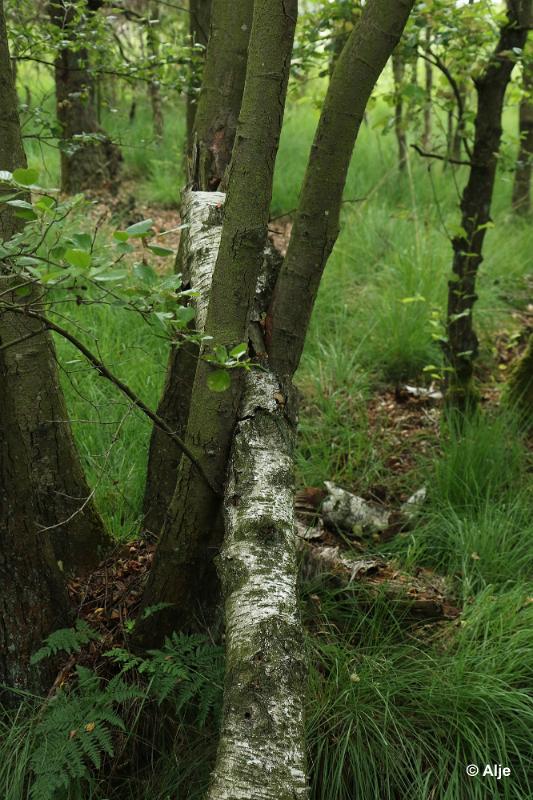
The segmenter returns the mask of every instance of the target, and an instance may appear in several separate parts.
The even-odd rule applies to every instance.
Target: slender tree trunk
[[[67,621],[67,605],[66,592],[48,538],[41,535],[37,528],[38,512],[33,503],[31,464],[33,453],[27,446],[27,431],[20,428],[18,385],[18,370],[25,365],[8,358],[9,350],[1,349],[10,323],[2,313],[0,327],[0,684],[22,690],[43,691],[50,676],[45,671],[30,666],[30,656],[52,630]],[[18,116],[18,103],[11,73],[3,6],[0,0],[0,169],[11,171],[25,162]],[[20,224],[6,206],[0,206],[0,230],[2,241],[10,238]],[[9,704],[16,702],[16,696],[0,687],[0,703]],[[1,278],[0,283],[4,289],[9,278]],[[0,270],[5,271],[6,264],[1,263]],[[35,397],[25,399],[35,404]]]
[[[520,145],[516,167],[512,201],[513,208],[518,214],[526,216],[531,212],[531,182],[533,166],[533,61],[529,60],[524,65],[523,88],[524,92],[519,109],[519,127]],[[529,58],[533,58],[533,46]]]
[[[256,800],[303,800],[307,795],[303,714],[305,683],[304,653],[296,590],[297,566],[294,521],[293,457],[294,421],[287,412],[282,386],[270,372],[253,371],[247,375],[243,404],[232,447],[229,479],[224,500],[226,532],[219,564],[225,602],[226,638],[226,673],[223,716],[217,760],[207,800],[231,800],[249,798]]]
[[[210,37],[208,45],[202,85],[194,127],[194,147],[190,183],[193,188],[214,192],[220,185],[230,161],[241,103],[246,72],[247,51],[253,12],[253,0],[235,0],[230,4],[220,0],[213,0]]]
[[[502,132],[502,113],[505,94],[515,62],[514,52],[516,48],[522,50],[526,40],[532,5],[531,0],[508,3],[508,21],[502,28],[497,46],[483,75],[475,81],[478,103],[475,125],[475,138],[469,177],[462,196],[461,205],[463,234],[454,238],[453,279],[449,282],[446,355],[450,369],[447,390],[448,403],[462,412],[474,409],[478,400],[473,384],[473,365],[478,352],[478,342],[473,323],[473,311],[476,298],[476,276],[483,257],[482,250],[490,212]]]
[[[253,0],[236,0],[229,5],[223,0],[214,0],[212,14],[211,33],[204,72],[204,85],[201,92],[195,127],[195,145],[191,168],[190,183],[202,191],[211,192],[219,185],[228,166],[233,146],[246,73],[247,46],[250,32]],[[181,452],[165,433],[154,426],[151,438],[144,503],[144,525],[151,532],[159,535],[175,486]],[[178,347],[171,347],[165,384],[157,413],[182,436],[186,428],[191,394],[198,358],[198,349],[192,342]],[[196,252],[194,248],[189,252],[188,245],[195,237],[189,238],[186,227],[180,245],[177,270],[182,273],[184,284],[189,285],[194,278]],[[200,210],[196,200],[193,207],[186,201],[182,210],[183,222],[189,224],[195,214],[203,226],[210,218],[210,202],[206,197],[205,216]],[[218,197],[212,201],[215,205],[220,202]]]
[[[394,126],[398,149],[398,163],[400,171],[404,171],[406,168],[408,154],[407,147],[406,126],[404,116],[404,104],[402,96],[402,91],[405,72],[405,63],[402,57],[397,51],[392,54],[392,64],[395,94],[394,113]]]
[[[189,31],[192,49],[198,44],[205,49],[207,46],[210,33],[211,7],[214,0],[189,0]],[[187,145],[186,155],[190,158],[192,151],[194,125],[201,82],[200,77],[193,73],[191,77],[191,83],[187,95],[186,127],[187,131],[186,141]]]
[[[432,103],[433,81],[433,71],[431,63],[427,60],[424,61],[425,73],[425,92],[426,96],[425,101],[423,121],[422,147],[427,151],[431,149],[432,125]],[[428,25],[425,32],[425,43],[426,51],[430,48],[431,42],[431,27]]]
[[[48,535],[52,540],[57,558],[67,571],[86,572],[96,565],[109,541],[91,498],[75,446],[59,381],[55,351],[51,336],[38,321],[3,311],[0,315],[0,339],[4,345],[22,338],[28,333],[37,333],[33,337],[9,347],[3,351],[4,368],[9,376],[9,387],[12,397],[9,407],[17,416],[8,423],[18,432],[20,450],[24,451],[33,490],[33,505],[36,516],[35,523],[44,528],[53,526]],[[19,123],[16,98],[10,72],[3,70],[8,60],[4,27],[2,33],[2,73],[0,80],[0,169],[11,171],[26,164]],[[22,229],[24,223],[13,215],[9,206],[1,205],[0,210],[0,239],[5,241]],[[0,280],[4,291],[9,291],[9,264],[0,263]],[[29,304],[33,300],[31,295],[18,301]]]
[[[148,90],[152,112],[153,128],[155,142],[161,144],[164,132],[164,122],[160,89],[158,80],[152,80],[148,85]],[[147,48],[150,55],[157,61],[159,56],[159,39],[156,27],[161,24],[159,13],[159,4],[156,0],[153,4],[149,5],[148,12],[149,17],[147,31]]]
[[[120,150],[105,134],[98,124],[94,98],[94,81],[88,70],[88,53],[86,48],[71,48],[66,46],[59,51],[55,64],[56,100],[57,118],[61,128],[61,188],[66,194],[104,187],[115,189],[121,158]],[[75,41],[76,31],[73,9],[66,0],[51,0],[49,6],[51,23],[59,28],[64,42]],[[89,0],[88,11],[95,11],[101,4],[100,0]],[[84,135],[90,136],[90,140],[84,141]]]
[[[343,191],[354,145],[369,97],[402,32],[413,5],[413,0],[370,0],[364,7],[359,25],[353,31],[340,57],[330,83],[313,143],[289,246],[278,280],[267,322],[267,344],[273,370],[284,379],[293,375],[299,363],[312,311],[322,274],[338,234]]]
[[[273,174],[283,116],[297,10],[297,0],[255,0],[245,87],[229,175],[221,243],[214,271],[204,333],[212,338],[213,345],[230,349],[247,340],[248,323],[264,248],[272,191]],[[195,608],[214,593],[209,577],[215,553],[220,544],[220,529],[216,522],[221,509],[220,494],[216,494],[187,460],[182,459],[176,486],[142,602],[143,609],[163,601],[174,604],[172,608],[163,610],[147,624],[137,626],[139,639],[143,644],[157,640],[170,630],[190,626]],[[231,387],[223,393],[210,391],[207,381],[213,367],[202,358],[198,363],[192,392],[186,439],[196,453],[212,483],[222,486],[242,392],[242,370],[231,370]]]

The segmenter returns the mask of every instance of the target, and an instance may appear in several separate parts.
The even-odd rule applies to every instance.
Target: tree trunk
[[[210,31],[211,9],[213,0],[189,0],[189,31],[192,49],[197,45],[207,48]],[[186,154],[189,159],[192,152],[194,126],[199,92],[201,83],[198,76],[193,72],[191,76],[191,85],[187,93],[186,126],[187,134],[186,138],[187,146]]]
[[[66,194],[105,187],[113,190],[116,186],[121,156],[119,149],[106,135],[98,124],[94,98],[94,81],[88,69],[88,51],[83,47],[74,49],[66,46],[59,50],[55,63],[56,101],[57,118],[61,129],[61,188]],[[76,41],[76,28],[73,22],[74,10],[65,0],[52,0],[49,6],[51,22],[60,29],[63,42]],[[90,12],[96,10],[101,3],[95,0],[87,5]]]
[[[425,100],[423,120],[423,125],[422,146],[425,151],[431,150],[432,126],[432,102],[433,80],[433,71],[432,66],[429,60],[424,60],[425,74],[425,92],[426,96]],[[426,51],[431,47],[431,27],[428,25],[425,32],[425,43]]]
[[[213,345],[230,349],[247,340],[248,323],[264,248],[271,199],[273,175],[283,116],[297,12],[297,0],[255,0],[246,81],[228,181],[228,188],[220,247],[214,271],[204,333],[212,338]],[[171,630],[190,626],[198,603],[209,602],[214,590],[209,575],[220,540],[220,527],[216,523],[221,507],[220,498],[200,475],[189,460],[182,459],[174,494],[142,602],[143,609],[161,602],[173,603],[173,607],[160,612],[156,621],[139,625],[139,640],[144,643],[156,641]],[[222,487],[233,433],[239,411],[242,388],[242,370],[231,370],[231,387],[223,393],[210,391],[207,380],[214,367],[200,358],[196,371],[185,438],[195,452],[211,482]],[[206,346],[202,355],[210,353]],[[270,67],[265,70],[265,59]]]
[[[413,0],[369,0],[363,9],[359,25],[353,31],[340,57],[330,82],[311,152],[288,250],[279,276],[267,322],[267,344],[272,367],[283,379],[292,377],[299,363],[312,311],[322,274],[338,234],[342,196],[353,149],[368,100],[376,82],[400,37],[413,5]]]
[[[33,452],[27,448],[27,431],[20,429],[18,371],[24,363],[8,357],[10,352],[0,348],[0,683],[19,690],[40,691],[45,689],[49,676],[46,671],[31,667],[30,656],[55,627],[65,624],[67,619],[67,603],[65,587],[54,559],[49,540],[38,532],[36,522],[38,515],[33,502],[31,475]],[[11,72],[3,6],[0,0],[0,169],[10,171],[25,164],[18,114],[18,105]],[[13,217],[7,206],[0,206],[0,230],[2,241],[10,238],[22,222]],[[0,704],[16,703],[16,695],[0,688]],[[4,345],[4,334],[9,325],[2,313],[0,332],[0,345]],[[35,396],[25,399],[35,405]]]
[[[241,103],[246,73],[247,51],[253,12],[253,0],[235,0],[230,4],[220,0],[213,0],[210,37],[208,45],[201,92],[194,127],[194,148],[190,180],[191,187],[206,191],[215,191],[220,185],[230,161]]]
[[[184,285],[201,293],[196,303],[195,329],[201,332],[204,328],[206,311],[212,275],[219,248],[222,226],[222,214],[219,210],[225,199],[225,195],[218,192],[188,192],[182,205],[182,222],[185,226],[180,244]],[[160,428],[154,426],[151,437],[144,502],[144,528],[153,535],[158,535],[161,531],[167,510],[175,488],[177,472],[183,452]],[[186,342],[171,349],[165,384],[157,412],[180,437],[184,438],[189,411],[190,400],[199,354],[197,344]]]
[[[294,525],[293,451],[295,422],[288,416],[280,384],[270,372],[253,371],[247,374],[244,399],[233,443],[224,506],[226,533],[219,566],[225,602],[226,636],[226,673],[223,716],[216,764],[207,798],[211,800],[249,800],[302,800],[307,797],[303,712],[305,684],[305,667],[303,641],[296,591],[297,566]]]
[[[497,46],[483,75],[475,81],[478,103],[475,125],[475,138],[468,181],[463,192],[461,203],[462,218],[461,223],[463,233],[454,238],[453,280],[449,281],[446,356],[450,368],[447,390],[448,404],[464,413],[476,408],[477,396],[473,383],[473,365],[478,352],[478,343],[473,324],[473,308],[477,298],[475,288],[477,272],[482,261],[482,251],[487,225],[490,221],[490,212],[502,131],[502,113],[505,94],[516,59],[514,53],[516,48],[522,50],[526,40],[532,4],[531,0],[520,0],[520,2],[508,4],[508,21],[502,28]]]
[[[160,89],[158,80],[151,80],[148,85],[148,91],[152,112],[153,128],[155,141],[159,144],[162,142],[164,131],[164,122]],[[155,25],[159,26],[161,23],[159,15],[159,5],[157,1],[148,8],[147,47],[149,54],[157,61],[159,57],[159,38]]]
[[[402,94],[403,83],[405,74],[405,63],[401,55],[395,51],[392,55],[392,63],[395,95],[394,112],[394,126],[398,149],[398,163],[400,171],[405,171],[408,156],[407,147],[406,126],[404,116],[404,104]]]
[[[531,212],[531,181],[533,166],[533,61],[529,60],[524,63],[523,87],[524,93],[520,103],[519,112],[519,127],[520,145],[516,167],[512,201],[513,208],[518,214],[526,216]],[[529,57],[533,59],[533,46]]]
[[[190,184],[205,192],[212,192],[220,183],[228,165],[233,146],[237,121],[241,105],[246,69],[247,47],[251,24],[252,0],[239,0],[229,5],[223,0],[214,0],[211,31],[204,72],[204,85],[201,93],[195,127],[195,155],[191,163]],[[154,426],[151,437],[144,502],[144,526],[154,534],[159,534],[174,490],[181,453],[173,442],[158,428]],[[198,349],[192,342],[178,347],[171,347],[165,384],[157,413],[182,436],[186,428],[192,388],[198,357]],[[187,244],[190,240],[185,227],[180,244],[177,267],[187,286],[191,280],[191,271],[195,270],[195,245],[187,253]],[[210,201],[205,197],[205,216],[198,205],[199,194],[192,207],[186,200],[182,209],[183,222],[189,224],[197,213],[201,226],[209,217]],[[215,205],[220,201],[213,199]]]
[[[3,311],[0,315],[0,338],[4,346],[30,333],[41,332],[4,350],[3,359],[9,378],[13,398],[9,407],[17,416],[8,423],[18,432],[20,449],[27,461],[33,489],[33,505],[36,515],[35,524],[45,527],[54,526],[50,533],[56,555],[68,571],[85,572],[95,566],[109,541],[91,498],[76,450],[58,377],[56,357],[52,339],[39,322],[21,315]],[[5,26],[1,29],[0,118],[0,169],[11,171],[18,167],[26,166],[17,108],[17,102],[10,71],[4,68],[9,64]],[[5,241],[23,228],[24,223],[14,216],[9,206],[1,205],[0,210],[0,240]],[[9,264],[0,263],[0,282],[4,293],[15,279],[9,276]],[[18,302],[32,303],[32,294]]]

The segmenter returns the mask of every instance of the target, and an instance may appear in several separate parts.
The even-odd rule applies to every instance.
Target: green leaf
[[[148,249],[154,254],[160,257],[168,257],[174,255],[174,250],[167,248],[151,244],[153,245],[148,245]]]
[[[85,233],[76,233],[71,236],[71,239],[78,249],[86,251],[90,251],[92,246],[92,238],[89,234]]]
[[[38,178],[39,174],[39,170],[32,168],[20,168],[15,170],[12,174],[13,179],[18,183],[24,186],[30,186],[35,183]]]
[[[132,225],[127,228],[126,231],[130,237],[141,237],[146,236],[151,229],[153,225],[153,219],[146,219]]]
[[[222,364],[226,363],[228,359],[228,353],[226,347],[220,345],[214,346],[214,354],[217,361]]]
[[[48,211],[52,210],[55,206],[55,202],[54,198],[48,196],[44,196],[39,198],[34,207],[42,211]]]
[[[207,382],[208,386],[211,391],[220,393],[225,391],[231,386],[231,381],[229,373],[225,370],[217,370],[210,373],[207,378]]]
[[[33,209],[32,205],[28,201],[22,200],[10,200],[6,202],[9,206],[22,209],[31,210]]]
[[[128,231],[124,231],[118,230],[113,233],[113,237],[116,241],[121,242],[125,242],[128,240],[129,236]]]
[[[30,221],[36,220],[39,216],[31,209],[21,209],[16,210],[14,214],[15,217],[25,220]]]
[[[133,269],[133,274],[142,281],[151,284],[155,283],[157,280],[157,276],[155,272],[152,267],[146,264],[140,263],[135,263]]]
[[[241,343],[235,347],[231,350],[229,355],[235,359],[239,359],[246,354],[248,348],[246,343]]]
[[[191,306],[179,306],[176,312],[176,323],[182,327],[185,327],[189,322],[193,320],[196,314],[195,309]]]
[[[113,270],[94,276],[94,280],[98,282],[106,282],[123,280],[127,276],[128,272],[124,269],[125,270]]]
[[[91,264],[92,259],[91,254],[83,250],[75,248],[70,248],[65,251],[64,257],[68,263],[75,267],[83,269],[87,269]]]

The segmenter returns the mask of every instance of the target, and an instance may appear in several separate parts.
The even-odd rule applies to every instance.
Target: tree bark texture
[[[393,73],[395,98],[394,103],[394,128],[397,142],[398,152],[398,166],[400,171],[405,171],[408,155],[406,125],[402,92],[405,75],[405,61],[400,53],[394,52],[392,56],[392,67]]]
[[[475,124],[475,137],[468,180],[462,195],[461,206],[462,217],[461,221],[462,233],[453,238],[453,277],[449,284],[448,301],[446,357],[450,368],[447,389],[447,400],[451,406],[463,412],[475,407],[477,400],[473,379],[473,365],[478,352],[478,341],[473,324],[473,311],[476,299],[476,277],[483,258],[482,254],[483,244],[490,217],[490,212],[502,132],[502,113],[505,94],[515,62],[514,48],[523,49],[531,16],[532,0],[522,0],[508,4],[507,23],[502,27],[496,48],[482,76],[475,80],[478,103]]]
[[[246,75],[247,51],[252,20],[253,0],[234,0],[229,4],[223,0],[213,0],[210,34],[203,77],[203,81],[194,125],[194,141],[190,182],[193,188],[208,191],[216,190],[220,186],[231,158]]]
[[[210,30],[211,12],[213,0],[189,0],[189,30],[191,46],[199,45],[205,49],[207,47],[210,34]],[[193,74],[191,77],[192,83],[187,94],[186,118],[187,142],[187,156],[190,158],[192,152],[193,142],[193,135],[200,85],[197,77]]]
[[[524,95],[520,103],[519,112],[519,127],[520,145],[516,167],[512,199],[513,209],[519,214],[526,216],[531,212],[531,182],[533,167],[533,41],[528,56],[529,60],[524,63],[523,87]]]
[[[191,160],[189,183],[206,192],[213,192],[222,180],[231,156],[244,85],[253,0],[242,0],[229,4],[222,0],[214,0],[211,30],[205,65],[203,85],[196,119],[194,155]],[[152,533],[159,533],[175,487],[177,470],[181,455],[170,439],[155,427],[151,439],[144,504],[145,525]],[[182,434],[185,430],[193,382],[199,353],[196,345],[189,343],[170,350],[164,389],[157,413]],[[186,253],[190,239],[185,228],[180,241],[176,270],[182,273],[185,285],[191,282],[191,270],[195,270],[196,244]],[[193,202],[193,206],[186,200],[182,209],[183,222],[188,225],[198,217],[198,223],[203,225],[207,218],[203,217],[199,193]],[[205,198],[205,211],[209,215],[209,200]],[[217,251],[220,237],[220,229],[218,234]],[[189,200],[196,196],[188,194]],[[219,202],[215,196],[214,205]]]
[[[282,378],[291,377],[298,366],[319,284],[326,264],[338,234],[342,196],[353,149],[368,100],[376,82],[400,37],[413,5],[413,0],[369,0],[363,9],[359,25],[355,28],[341,54],[331,79],[313,144],[287,253],[279,276],[267,322],[267,345],[273,370]]]
[[[185,226],[180,244],[184,285],[198,292],[199,296],[191,302],[196,305],[195,329],[200,332],[204,329],[210,285],[220,243],[222,228],[222,207],[226,195],[218,192],[187,192],[182,205],[182,222]],[[154,426],[151,437],[144,502],[144,528],[154,535],[160,535],[166,512],[174,491],[178,468],[183,452],[161,429]],[[199,354],[197,344],[187,342],[171,348],[165,384],[157,412],[183,439],[186,428],[192,390]]]
[[[212,337],[212,344],[230,349],[247,340],[248,325],[264,248],[272,191],[273,174],[283,116],[297,12],[297,0],[256,0],[250,42],[246,82],[231,164],[220,247],[213,275],[211,294],[205,322],[205,334]],[[140,626],[140,636],[160,637],[169,631],[190,625],[194,607],[213,592],[206,578],[220,542],[220,530],[216,523],[220,510],[220,495],[215,493],[188,460],[182,459],[175,490],[142,602],[143,608],[162,602],[172,603],[173,607],[158,614],[159,625]],[[200,358],[196,372],[185,439],[196,453],[212,483],[223,486],[232,436],[240,406],[242,370],[231,370],[231,388],[221,393],[209,390],[207,378],[213,366]]]
[[[65,0],[52,0],[49,5],[51,21],[61,32],[63,42],[72,43],[72,47],[66,46],[59,50],[55,63],[56,103],[57,118],[61,128],[61,187],[63,192],[72,193],[104,187],[115,189],[121,158],[120,150],[99,126],[94,101],[94,82],[88,68],[88,49],[76,46],[76,29],[73,23],[73,10]],[[95,1],[88,3],[88,13],[92,13],[101,3]],[[84,142],[83,135],[91,135],[90,140]]]
[[[54,558],[49,539],[39,534],[36,525],[37,512],[34,508],[31,475],[33,453],[24,446],[27,432],[20,428],[19,404],[17,374],[19,365],[7,350],[0,350],[0,683],[20,690],[41,691],[46,688],[49,676],[46,671],[31,667],[30,656],[48,634],[57,627],[67,623],[67,602],[65,586]],[[3,5],[0,0],[0,169],[10,171],[25,164],[18,114],[18,105],[11,71]],[[10,238],[22,223],[13,217],[7,206],[0,206],[0,232],[2,241]],[[0,688],[0,704],[16,703],[17,696]],[[0,339],[4,328],[5,316],[1,316]],[[36,402],[30,395],[26,402]]]
[[[233,442],[224,505],[226,531],[219,566],[224,597],[226,628],[226,670],[223,717],[216,764],[207,798],[211,800],[302,800],[308,796],[306,777],[303,711],[305,684],[304,646],[296,590],[297,566],[294,521],[293,449],[294,443],[294,423],[287,413],[280,384],[271,373],[254,370],[246,375],[244,397]]]
[[[35,335],[4,350],[3,357],[13,398],[9,407],[17,417],[8,422],[20,435],[19,448],[24,450],[32,485],[35,524],[44,527],[55,526],[49,533],[57,557],[68,571],[86,572],[96,565],[104,548],[109,545],[109,540],[90,496],[76,449],[58,376],[56,356],[51,336],[39,322],[19,314],[2,311],[0,315],[0,338],[2,345],[14,342],[30,333]],[[9,63],[5,25],[2,17],[0,35],[0,169],[10,171],[26,165],[19,122],[17,101],[9,70],[4,69]],[[0,205],[0,240],[5,241],[23,228],[24,222],[14,216],[9,206]],[[25,281],[9,274],[9,265],[0,261],[0,284],[2,292]],[[18,301],[29,304],[36,298],[34,293]],[[17,300],[6,293],[4,300]]]

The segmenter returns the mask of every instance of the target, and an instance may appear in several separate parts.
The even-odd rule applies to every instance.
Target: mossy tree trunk
[[[413,5],[413,0],[370,0],[363,8],[359,24],[353,31],[340,56],[331,79],[312,147],[289,245],[277,283],[271,308],[267,320],[267,345],[272,367],[283,379],[292,377],[299,363],[319,284],[330,253],[338,235],[343,192],[353,149],[368,100],[378,79],[401,35]]]
[[[3,346],[17,342],[3,350],[2,358],[12,397],[9,407],[14,416],[7,424],[19,433],[19,449],[26,459],[33,493],[34,525],[50,529],[43,537],[52,539],[57,559],[61,561],[67,571],[86,572],[95,566],[109,542],[101,520],[94,507],[76,449],[59,380],[55,350],[51,336],[40,322],[8,311],[0,312],[0,339]],[[11,171],[26,164],[21,135],[16,96],[9,71],[3,68],[8,64],[6,33],[2,27],[2,71],[0,77],[0,169]],[[6,241],[23,228],[23,222],[12,214],[9,206],[0,206],[0,239]],[[0,280],[4,299],[29,305],[32,301],[32,295],[21,298],[9,295],[9,287],[21,281],[10,274],[9,264],[0,262]],[[18,341],[31,332],[36,335],[23,341]]]
[[[502,27],[496,48],[483,74],[475,80],[478,104],[475,122],[475,137],[468,179],[461,199],[461,234],[453,238],[453,276],[449,283],[447,319],[447,339],[445,351],[449,368],[447,387],[447,398],[449,405],[464,413],[474,409],[477,403],[477,395],[473,382],[474,361],[478,353],[478,342],[473,323],[473,311],[476,299],[476,276],[483,259],[482,252],[487,227],[490,222],[490,212],[502,132],[502,116],[505,93],[516,61],[515,51],[523,49],[531,16],[532,0],[520,0],[508,4],[506,24]]]
[[[527,51],[526,60],[524,64],[523,85],[524,94],[521,100],[519,110],[519,126],[520,146],[517,160],[513,190],[512,202],[514,210],[521,215],[527,216],[531,210],[531,182],[533,167],[533,40]]]
[[[253,4],[252,0],[236,0],[230,4],[222,0],[214,0],[212,11],[211,33],[207,51],[203,83],[194,130],[194,155],[191,160],[190,185],[202,192],[213,192],[219,185],[230,162],[244,85]],[[181,452],[170,438],[155,426],[151,437],[144,502],[144,524],[147,530],[156,535],[160,533],[166,512],[173,494]],[[158,414],[182,436],[186,427],[192,389],[198,357],[198,348],[191,343],[178,347],[172,347],[169,356],[165,384],[158,408]],[[182,273],[184,285],[191,285],[192,272],[202,270],[201,263],[196,264],[197,249],[192,236],[184,229],[179,253],[177,269]],[[201,211],[198,195],[191,206],[186,198],[182,208],[183,223],[192,222],[192,215],[197,215],[202,227],[208,223],[210,201],[206,197],[204,210],[207,216]],[[211,250],[207,248],[205,254],[207,259]],[[214,197],[212,201],[216,207],[218,200]]]
[[[228,188],[220,246],[213,275],[211,293],[205,321],[205,334],[212,337],[212,344],[229,350],[247,340],[248,325],[266,238],[274,169],[283,117],[297,11],[297,0],[255,0],[245,87],[228,180]],[[174,493],[142,602],[143,609],[161,602],[173,603],[172,608],[161,611],[156,618],[138,628],[138,640],[144,644],[159,640],[169,630],[190,626],[198,603],[208,603],[215,589],[211,577],[214,557],[220,544],[221,527],[217,523],[221,509],[221,494],[215,493],[189,461],[182,458]],[[201,357],[196,370],[185,439],[199,458],[212,484],[223,486],[232,437],[239,411],[242,391],[242,370],[231,370],[230,388],[223,392],[212,392],[206,380],[214,368]]]
[[[0,684],[17,689],[41,692],[46,688],[50,675],[30,665],[30,656],[53,629],[67,623],[67,602],[65,586],[53,554],[49,538],[38,531],[39,512],[34,503],[32,480],[34,452],[27,447],[30,440],[25,419],[19,415],[19,406],[22,400],[19,396],[18,370],[24,368],[24,359],[15,360],[1,346],[5,344],[4,336],[10,327],[3,313],[0,324]],[[10,65],[3,4],[0,0],[0,169],[10,171],[25,163],[17,109],[18,105]],[[0,212],[0,230],[2,241],[11,237],[20,224],[3,205]],[[0,689],[0,703],[9,704],[16,702],[17,696],[5,689]],[[34,396],[25,397],[26,403],[36,405]],[[9,335],[17,336],[17,331],[11,331]],[[0,263],[0,270],[5,270],[5,265]],[[34,383],[34,390],[39,390],[38,384]],[[10,278],[1,278],[4,283]]]
[[[51,0],[49,7],[51,23],[58,28],[63,43],[72,43],[72,47],[62,46],[57,55],[55,63],[56,105],[57,118],[61,129],[61,189],[67,193],[75,193],[90,189],[107,188],[114,189],[118,178],[121,156],[118,146],[112,142],[98,124],[95,102],[94,80],[89,70],[89,58],[87,49],[76,45],[77,26],[74,8],[65,0]],[[87,0],[87,14],[94,13],[102,4],[101,0]]]

